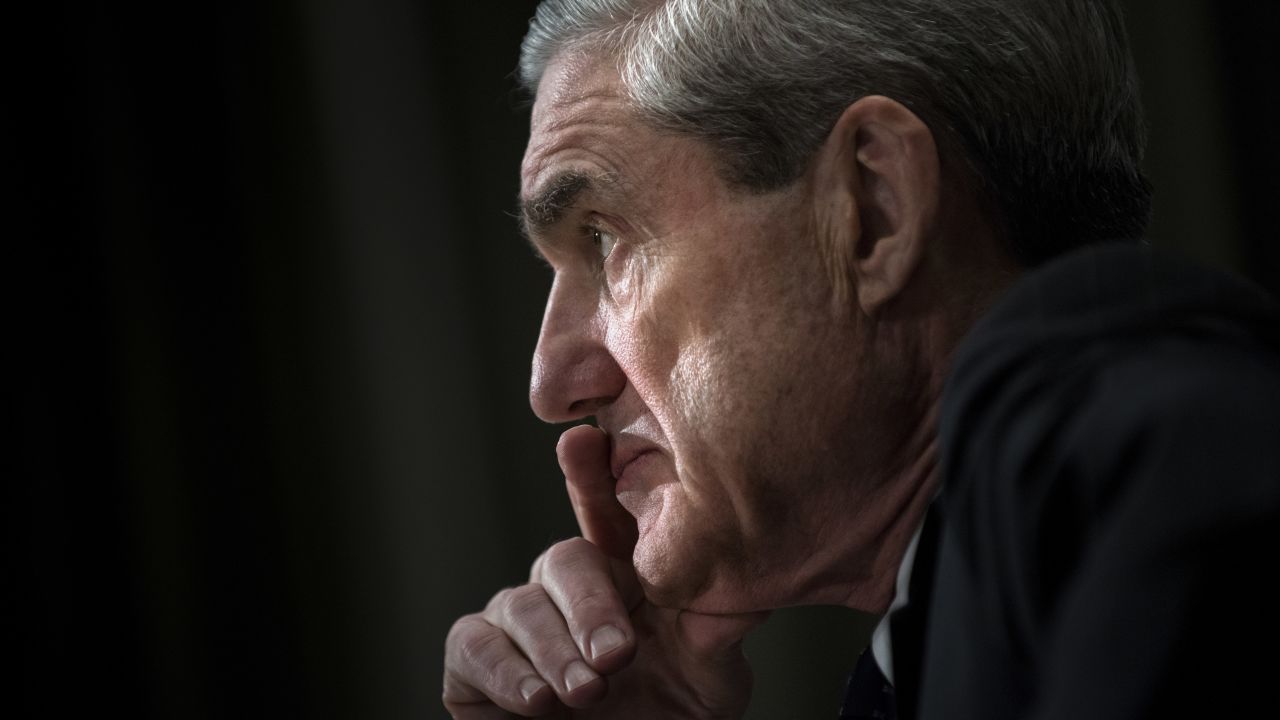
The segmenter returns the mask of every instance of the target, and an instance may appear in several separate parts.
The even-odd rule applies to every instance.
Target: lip
[[[651,456],[656,456],[657,450],[647,450],[637,454],[623,465],[620,473],[616,476],[615,492],[622,492],[633,488],[635,472],[627,473],[631,469],[637,467],[637,464],[643,464],[642,461]]]
[[[632,484],[628,475],[628,470],[638,461],[657,452],[658,448],[647,441],[632,435],[623,434],[614,438],[613,448],[611,455],[611,472],[616,482],[615,491],[620,492],[626,489]]]

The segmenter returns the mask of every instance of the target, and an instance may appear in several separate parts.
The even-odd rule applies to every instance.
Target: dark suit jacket
[[[942,519],[918,695],[921,716],[925,719],[1271,717],[1280,691],[1280,593],[1276,590],[1280,528],[1280,317],[1261,293],[1226,276],[1161,260],[1136,247],[1112,247],[1075,253],[1021,280],[967,338],[957,353],[944,399],[940,435],[944,490],[935,508]]]

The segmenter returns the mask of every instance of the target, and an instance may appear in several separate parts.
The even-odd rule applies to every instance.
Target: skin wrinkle
[[[771,610],[793,605],[834,603],[873,613],[887,609],[901,558],[938,487],[937,407],[951,354],[961,336],[1022,269],[1091,241],[1141,234],[1151,198],[1139,169],[1142,121],[1118,13],[1092,0],[1016,3],[999,0],[894,0],[836,3],[807,0],[542,0],[521,48],[521,79],[537,93],[521,182],[530,241],[555,273],[533,364],[530,399],[538,416],[553,424],[596,420],[603,434],[583,426],[568,430],[556,448],[585,538],[567,541],[590,556],[626,554],[634,535],[619,507],[634,516],[639,532],[629,567],[609,564],[634,600],[627,676],[598,666],[610,703],[591,714],[732,715],[741,711],[750,674],[740,651],[742,637]],[[553,614],[505,624],[521,641],[502,662],[532,660],[562,695],[563,662],[536,658],[565,631]],[[547,567],[569,571],[575,594],[605,591],[604,577],[579,576],[554,556]],[[571,607],[563,614],[576,644],[594,623]]]
[[[874,613],[892,596],[893,569],[913,530],[910,520],[932,483],[932,451],[915,440],[928,435],[933,357],[924,357],[941,346],[922,340],[951,319],[923,311],[952,288],[909,273],[914,298],[881,302],[873,316],[858,305],[857,244],[867,209],[850,200],[860,188],[833,175],[853,152],[819,163],[789,187],[769,192],[744,192],[724,181],[711,146],[640,122],[618,93],[618,74],[607,57],[589,72],[578,57],[551,64],[539,95],[522,180],[526,192],[567,171],[615,174],[618,194],[579,193],[571,218],[596,219],[619,239],[604,266],[592,243],[541,242],[556,275],[536,358],[530,397],[544,420],[573,420],[575,404],[591,398],[598,424],[609,433],[632,433],[657,447],[618,498],[637,519],[640,536],[632,559],[647,597],[656,604],[708,613],[739,613],[813,602],[845,603]],[[970,217],[943,203],[947,227],[978,231]],[[907,221],[898,212],[880,215],[876,232],[890,239],[892,223]],[[558,86],[571,76],[593,100],[584,104]],[[896,207],[936,207],[906,203],[882,190],[866,199]],[[909,115],[897,110],[880,121],[901,125]],[[976,243],[963,252],[981,255]],[[869,141],[890,140],[885,131]]]
[[[660,319],[656,317],[656,311],[651,311],[648,321],[641,321],[652,330],[654,328],[660,328],[664,326],[664,322]],[[669,515],[670,504],[665,502],[666,495],[663,494],[664,501],[662,509],[659,513],[659,520],[665,520]],[[657,565],[662,566],[669,563],[669,558],[661,557],[655,557],[654,561]],[[663,303],[648,302],[643,305],[650,308],[658,308],[663,306]],[[560,123],[552,123],[552,127],[564,128],[566,124]],[[703,206],[694,206],[697,211],[703,210]],[[673,343],[668,345],[670,347],[678,347],[678,344]],[[623,352],[631,348],[622,347]],[[637,308],[641,305],[635,304],[632,308]],[[673,305],[679,303],[667,303],[667,305]]]
[[[616,181],[628,176],[622,161],[614,149],[607,145],[596,144],[588,149],[582,139],[614,131],[625,132],[625,126],[603,120],[623,102],[618,96],[605,93],[568,94],[561,102],[565,117],[547,130],[549,137],[543,144],[532,138],[526,153],[526,162],[522,171],[522,181],[526,189],[540,186],[540,178],[546,172],[548,163],[564,152],[588,167],[596,166],[595,172],[577,168],[580,172],[602,178],[611,178]],[[525,194],[526,202],[544,191],[540,191]]]
[[[719,408],[719,412],[729,415],[751,412],[750,408],[740,405],[732,388],[724,386],[725,376],[718,379],[704,369],[729,366],[733,363],[729,358],[736,347],[740,353],[759,344],[748,338],[732,338],[708,324],[697,328],[695,333],[707,338],[705,342],[684,352],[673,371],[672,385],[683,398],[682,407],[688,408],[688,415],[684,420],[689,423],[715,410],[704,399],[718,399],[727,404]],[[762,526],[780,524],[777,509],[787,507],[785,503],[767,501],[758,503],[769,517],[763,517],[746,497],[749,492],[773,494],[781,499],[784,493],[771,489],[766,482],[745,478],[741,492],[730,492],[728,499],[731,511],[725,514],[736,522],[733,530],[725,537],[739,539],[746,535],[746,525]],[[746,564],[754,562],[740,539],[718,548],[720,554]],[[741,449],[726,446],[707,448],[716,465],[729,465]],[[753,293],[744,293],[744,297],[765,296],[776,291],[771,288]],[[739,278],[739,283],[744,285],[762,281],[752,278]],[[725,578],[707,578],[706,585],[725,582]],[[777,402],[785,401],[789,385],[784,387]],[[801,278],[794,275],[789,279],[791,284],[802,282]],[[718,315],[735,315],[736,311],[725,309]],[[763,216],[751,224],[763,222]],[[777,211],[771,208],[764,215]],[[772,474],[767,469],[762,474]],[[783,294],[787,290],[775,290]]]
[[[910,518],[919,516],[912,513],[896,511],[872,516],[856,506],[849,515],[831,517],[812,528],[810,545],[795,573],[796,593],[813,602],[826,602],[881,611],[876,594],[884,579],[875,577],[870,568],[897,561],[891,554],[915,531]],[[867,506],[890,506],[896,508],[909,505],[921,511],[936,489],[935,406],[928,402],[929,392],[920,392],[918,410],[909,414],[925,418],[919,425],[904,425],[906,432],[898,444],[887,446],[881,472],[862,477],[856,480],[875,489],[875,497]],[[854,588],[845,595],[833,591],[831,567],[840,565],[830,549],[850,541],[851,536],[860,547],[879,548],[878,562],[869,565],[866,571],[847,584]],[[925,370],[916,363],[909,363],[904,356],[902,367],[912,369],[904,371],[899,387],[920,388],[938,387],[931,383],[904,379]],[[895,482],[904,477],[924,478],[918,483]],[[796,528],[814,524],[813,519],[804,519]],[[812,489],[821,492],[824,488],[819,484]],[[869,362],[865,357],[853,362]]]
[[[610,146],[596,143],[588,148],[582,141],[611,131],[626,132],[625,126],[597,119],[617,104],[618,98],[606,92],[575,95],[564,101],[573,112],[565,119],[551,124],[550,139],[546,143],[536,144],[531,140],[522,174],[525,186],[538,188],[523,195],[521,201],[523,224],[536,249],[541,250],[558,225],[572,210],[587,200],[616,207],[636,217],[644,217],[647,209],[635,206],[633,201],[637,194],[629,179],[633,174],[625,160]],[[551,179],[543,180],[549,165],[556,159],[571,159],[570,168],[557,172]],[[550,200],[555,202],[554,212],[540,218],[530,212]],[[560,188],[561,182],[569,187]]]
[[[521,203],[522,231],[528,237],[537,234],[546,235],[548,231],[562,220],[566,212],[576,204],[581,193],[592,191],[593,178],[587,174],[570,170],[557,176],[547,183],[544,188],[534,193],[531,200]]]
[[[895,98],[927,120],[937,133],[940,149],[975,175],[1010,253],[1031,264],[1074,245],[1105,239],[1142,237],[1150,209],[1150,188],[1140,170],[1145,133],[1133,64],[1124,48],[1122,16],[1105,4],[1073,0],[1051,3],[1011,3],[988,0],[938,0],[878,3],[818,3],[805,0],[717,3],[700,0],[554,0],[540,9],[522,48],[521,77],[527,88],[535,89],[555,53],[572,49],[607,54],[620,67],[626,92],[640,115],[658,125],[695,134],[721,149],[730,178],[749,187],[775,188],[790,182],[824,138],[825,125],[814,118],[832,117],[857,98],[879,93]],[[1064,36],[1081,41],[1063,46]]]

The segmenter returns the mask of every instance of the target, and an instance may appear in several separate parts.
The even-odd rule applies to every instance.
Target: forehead
[[[556,56],[548,65],[540,82],[531,118],[530,137],[521,170],[521,194],[526,200],[570,167],[584,174],[598,176],[618,176],[627,164],[628,142],[643,130],[640,122],[628,108],[616,66],[610,59],[581,52],[566,52]]]
[[[563,225],[560,221],[590,211],[621,220],[647,238],[663,237],[692,222],[713,223],[719,215],[711,211],[732,208],[740,214],[740,204],[761,205],[757,196],[737,192],[723,180],[714,148],[703,140],[680,133],[659,130],[641,117],[626,97],[616,63],[611,57],[572,51],[552,60],[542,77],[532,114],[530,137],[521,171],[521,217],[530,238],[540,248]]]

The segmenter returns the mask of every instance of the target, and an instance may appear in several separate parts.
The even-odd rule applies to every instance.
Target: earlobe
[[[940,180],[940,163],[931,131],[917,116],[900,103],[879,95],[858,100],[841,115],[818,156],[815,192],[820,201],[818,226],[833,279],[846,287],[837,286],[837,300],[849,301],[851,294],[847,285],[852,282],[852,293],[864,314],[874,314],[906,288],[924,255],[938,212]]]

